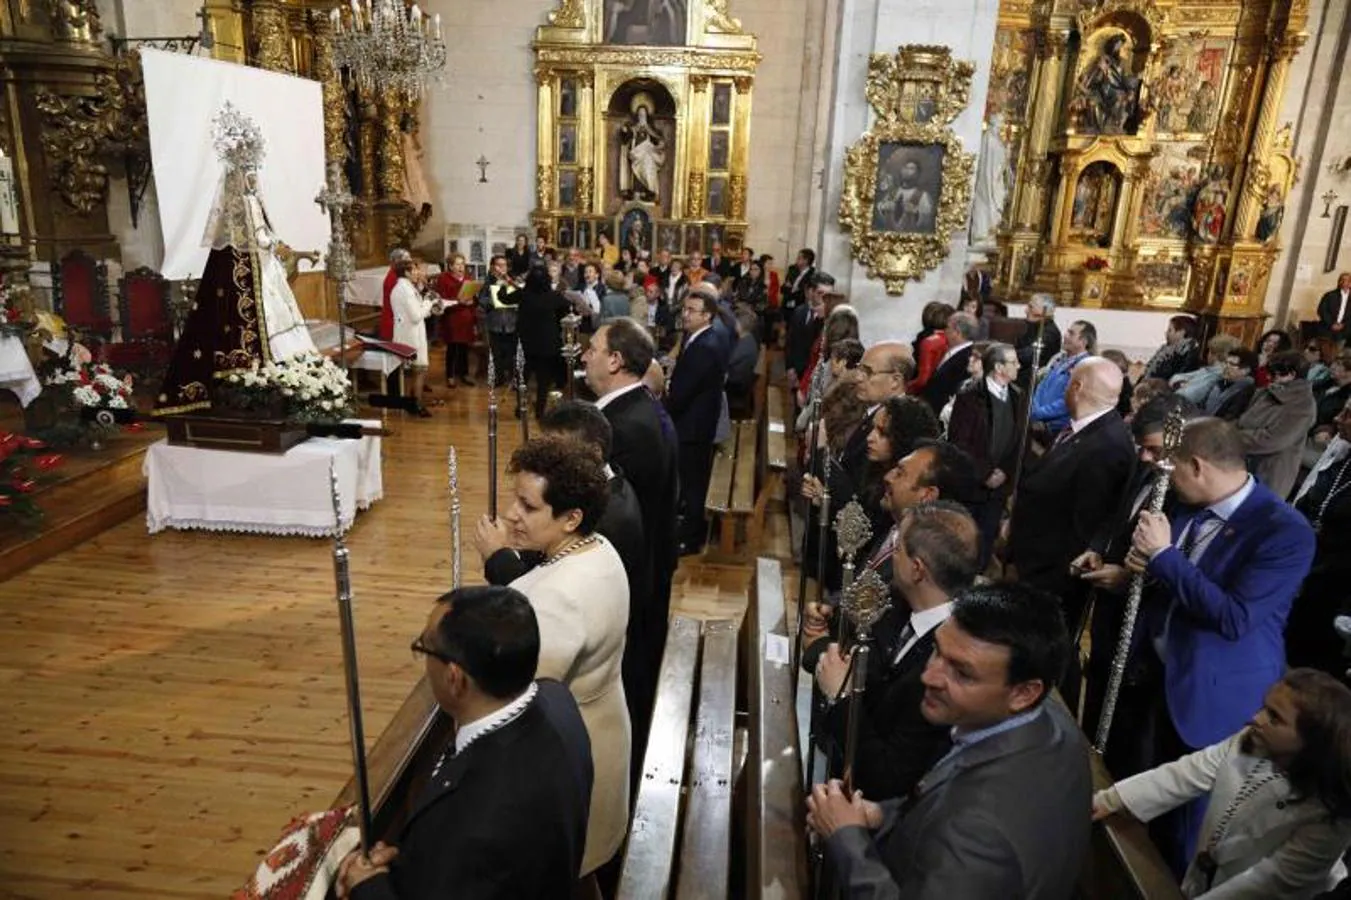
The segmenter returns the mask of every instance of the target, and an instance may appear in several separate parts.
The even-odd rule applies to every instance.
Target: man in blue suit
[[[1164,623],[1152,640],[1164,666],[1164,702],[1159,712],[1156,765],[1215,743],[1241,729],[1263,702],[1264,692],[1282,676],[1286,664],[1283,633],[1294,596],[1311,567],[1316,543],[1306,519],[1247,473],[1243,439],[1233,424],[1213,417],[1189,421],[1176,457],[1172,484],[1183,506],[1172,519],[1146,510],[1140,514],[1127,566],[1145,571],[1171,599]],[[1205,805],[1193,802],[1156,836],[1175,865],[1191,859]]]

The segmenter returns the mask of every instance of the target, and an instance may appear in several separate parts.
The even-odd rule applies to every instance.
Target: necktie
[[[1219,517],[1208,509],[1202,509],[1192,520],[1187,532],[1179,548],[1183,554],[1188,560],[1192,560],[1192,555],[1206,528],[1210,523]]]

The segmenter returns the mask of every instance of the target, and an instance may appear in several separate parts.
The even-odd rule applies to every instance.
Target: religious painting
[[[703,243],[702,230],[700,226],[696,224],[688,224],[684,226],[684,252],[688,254],[703,253]]]
[[[626,211],[620,221],[620,247],[628,247],[633,251],[635,259],[642,253],[652,250],[651,231],[652,224],[650,215],[643,209],[634,208]]]
[[[666,251],[677,255],[680,251],[681,239],[681,230],[678,224],[663,223],[657,228],[657,249]]]
[[[708,178],[707,189],[707,214],[711,217],[722,217],[726,215],[726,196],[727,178],[719,176]]]
[[[1078,74],[1074,98],[1070,107],[1071,121],[1081,133],[1109,135],[1134,134],[1139,124],[1139,104],[1141,84],[1137,66],[1133,36],[1120,28],[1104,28],[1091,35],[1082,50],[1087,63]],[[1142,58],[1138,67],[1144,67]]]
[[[604,0],[603,41],[608,44],[655,46],[680,46],[686,43],[686,0]]]
[[[559,126],[558,160],[559,164],[575,164],[577,160],[577,125],[568,123]]]
[[[942,193],[943,164],[946,147],[941,144],[921,144],[893,141],[879,144],[875,196],[872,213],[872,230],[885,233],[911,233],[931,235],[935,233],[939,198]]]
[[[575,170],[561,170],[558,175],[558,203],[561,208],[570,208],[575,206],[576,202],[577,174]]]
[[[1219,97],[1232,43],[1225,39],[1208,39],[1199,41],[1178,42],[1165,57],[1158,82],[1152,91],[1157,130],[1161,133],[1209,133],[1214,126]]]
[[[1197,240],[1205,244],[1214,244],[1219,242],[1224,230],[1230,193],[1230,187],[1224,170],[1219,165],[1211,168],[1206,181],[1197,193],[1195,202],[1192,208],[1192,231]]]
[[[577,110],[577,84],[575,80],[570,78],[565,78],[560,81],[559,113],[561,118],[572,118],[576,116]]]
[[[558,227],[556,240],[557,246],[561,249],[570,249],[574,247],[574,241],[575,229],[573,221],[570,217],[558,218]]]
[[[724,171],[728,169],[730,137],[728,131],[714,131],[710,133],[709,156],[709,170],[714,171]]]
[[[1101,247],[1110,246],[1121,182],[1120,172],[1110,163],[1100,161],[1089,165],[1081,174],[1076,184],[1071,212],[1070,236],[1078,242]]]
[[[712,120],[712,125],[729,125],[731,120],[730,112],[731,100],[731,85],[723,83],[713,85]]]
[[[1035,50],[1035,40],[1033,31],[1000,28],[996,33],[985,116],[987,122],[997,115],[1007,121],[1021,121],[1024,117],[1027,104],[1030,76]]]
[[[581,249],[585,250],[589,250],[593,249],[592,233],[592,223],[584,219],[578,219],[576,226],[576,246]]]
[[[1199,187],[1201,163],[1197,156],[1204,156],[1205,148],[1199,145],[1183,144],[1163,144],[1158,155],[1152,160],[1150,173],[1145,183],[1138,228],[1141,237],[1184,239],[1189,236],[1191,229],[1191,208]]]

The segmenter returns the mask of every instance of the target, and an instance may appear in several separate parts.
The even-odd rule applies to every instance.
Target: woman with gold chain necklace
[[[628,581],[622,561],[612,545],[595,531],[610,494],[602,463],[583,445],[565,437],[545,436],[528,442],[514,453],[507,471],[512,481],[503,518],[515,549],[543,553],[545,561],[510,584],[526,596],[538,618],[541,646],[537,677],[557,679],[569,687],[579,706],[591,740],[594,774],[586,847],[581,874],[588,877],[617,854],[628,829],[631,728],[621,677],[629,603]]]

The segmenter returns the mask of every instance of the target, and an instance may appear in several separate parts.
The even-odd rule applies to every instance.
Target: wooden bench
[[[757,507],[756,497],[757,423],[750,421],[732,422],[732,435],[716,449],[706,500],[706,512],[712,524],[716,524],[719,530],[718,551],[722,556],[731,557],[735,555],[739,532],[744,535],[747,543],[754,541],[758,535],[752,524]]]
[[[703,622],[679,615],[670,622],[642,774],[620,877],[619,898],[683,898],[726,897],[730,880],[737,634],[735,623],[722,620]]]

